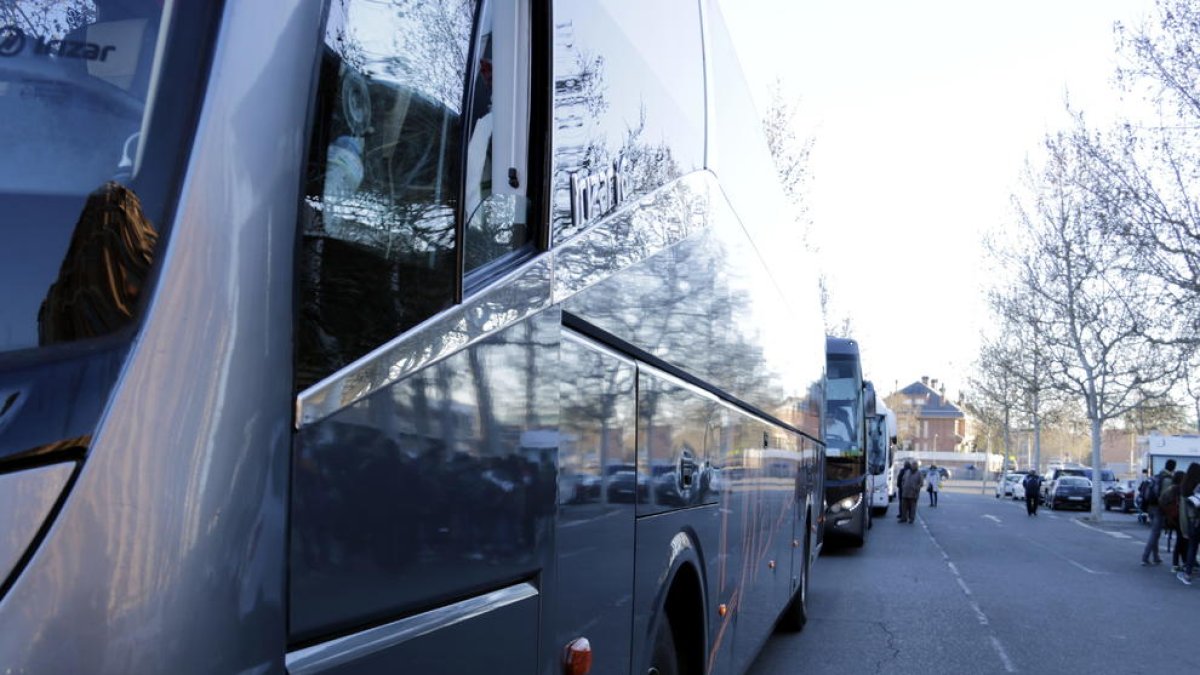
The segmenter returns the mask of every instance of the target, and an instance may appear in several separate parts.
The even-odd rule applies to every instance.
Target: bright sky
[[[799,97],[803,120],[798,135],[815,137],[811,166],[812,238],[831,288],[833,315],[849,317],[864,354],[865,373],[886,393],[928,375],[944,381],[951,396],[967,385],[987,315],[984,290],[989,284],[983,235],[1011,218],[1010,200],[1026,158],[1034,154],[1046,132],[1065,126],[1065,94],[1095,122],[1113,117],[1121,99],[1112,81],[1116,64],[1114,20],[1139,25],[1153,8],[1153,0],[1010,0],[998,4],[955,0],[859,0],[855,2],[776,0],[722,0],[722,9],[760,110],[768,106],[770,84],[779,76],[790,96]]]

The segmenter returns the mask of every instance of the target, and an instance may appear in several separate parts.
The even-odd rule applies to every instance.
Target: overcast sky
[[[760,110],[768,105],[770,85],[778,76],[801,104],[801,135],[814,137],[811,195],[812,237],[831,290],[834,314],[849,316],[862,347],[866,373],[885,393],[928,375],[945,381],[950,395],[966,386],[987,315],[984,291],[989,282],[982,244],[984,235],[1011,217],[1010,199],[1026,158],[1034,154],[1046,132],[1065,126],[1064,102],[1066,95],[1096,123],[1124,109],[1112,79],[1117,61],[1113,22],[1140,23],[1153,8],[1153,0],[1009,0],[1001,4],[948,0],[768,1],[724,0],[721,6]]]

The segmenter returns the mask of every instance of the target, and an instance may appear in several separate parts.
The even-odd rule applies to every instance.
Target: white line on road
[[[1082,527],[1119,539],[1133,539],[1128,535],[1123,533],[1110,531],[1089,525],[1078,519],[1073,519],[1073,522]]]
[[[984,518],[987,518],[992,520],[998,524],[1001,524],[1001,519],[993,515],[987,514],[985,514],[981,516]]]
[[[1012,673],[1017,672],[1013,664],[999,640],[993,636],[991,641],[1001,660],[1002,661],[1007,672]]]
[[[966,597],[968,604],[974,613],[980,625],[986,627],[988,631],[988,636],[1007,672],[1013,673],[1017,671],[998,638],[990,629],[990,623],[987,616],[973,596],[972,592],[965,582],[956,564],[951,560],[946,552],[934,536],[923,518],[918,517],[920,524],[935,547],[941,554],[949,569]]]
[[[1044,545],[1031,538],[1026,538],[1036,546],[1049,552],[1053,555],[1086,572],[1095,575],[1106,575],[1107,573],[1091,569],[1086,566],[1071,559],[1054,549]]]
[[[956,580],[966,596],[971,597],[972,593],[965,583],[960,577],[956,577]]]

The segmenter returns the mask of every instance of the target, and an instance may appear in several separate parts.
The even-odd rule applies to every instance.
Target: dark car
[[[1103,500],[1104,506],[1106,510],[1110,510],[1117,509],[1127,513],[1133,512],[1136,508],[1136,489],[1132,481],[1125,481],[1110,488],[1104,493]]]
[[[1051,491],[1047,496],[1047,503],[1050,509],[1054,510],[1058,508],[1073,507],[1079,507],[1085,510],[1091,510],[1091,496],[1092,484],[1089,479],[1079,476],[1060,476]]]
[[[1041,490],[1041,502],[1048,504],[1050,493],[1055,488],[1055,481],[1064,476],[1077,476],[1086,478],[1085,469],[1082,467],[1066,467],[1052,469],[1043,479]]]
[[[606,493],[607,501],[611,503],[630,503],[645,502],[649,494],[648,481],[645,475],[637,472],[635,464],[615,464],[607,466],[608,483]]]

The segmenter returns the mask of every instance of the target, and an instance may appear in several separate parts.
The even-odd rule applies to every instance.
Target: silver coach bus
[[[800,253],[732,46],[714,1],[346,0],[325,1],[15,0],[0,3],[0,281],[0,667],[12,673],[321,672],[677,673],[744,672],[776,623],[803,626],[810,569],[822,525],[824,346],[812,266]]]

